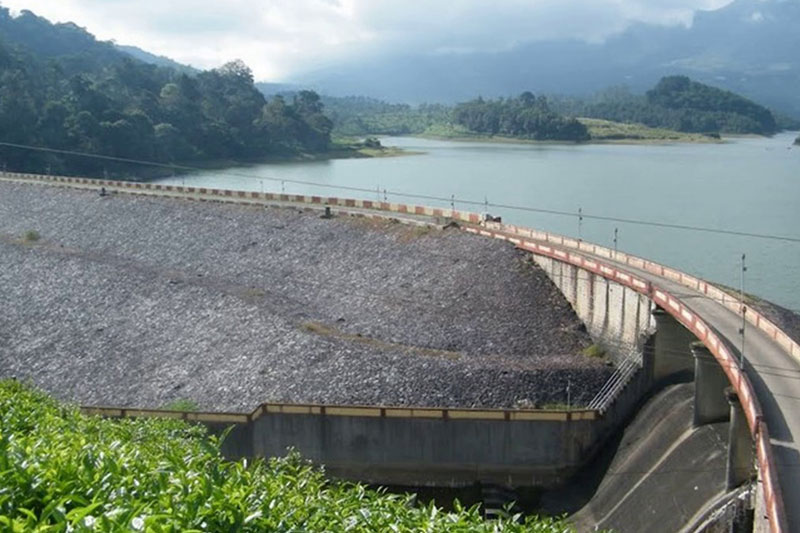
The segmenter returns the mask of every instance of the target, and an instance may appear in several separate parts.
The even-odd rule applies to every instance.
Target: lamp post
[[[741,257],[741,266],[740,289],[740,296],[742,320],[742,326],[740,330],[741,338],[740,361],[740,370],[744,373],[745,353],[745,337],[746,315],[747,308],[745,304],[744,294],[745,276],[747,269],[745,261],[747,256],[743,253]]]

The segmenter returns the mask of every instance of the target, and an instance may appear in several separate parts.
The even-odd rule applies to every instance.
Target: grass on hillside
[[[695,133],[687,133],[661,128],[654,128],[639,124],[615,122],[607,120],[581,117],[579,121],[587,126],[592,141],[615,142],[700,142],[707,143],[720,142],[720,139],[708,135]]]
[[[358,532],[393,531],[491,532],[495,531],[561,533],[575,531],[560,519],[527,517],[519,523],[512,519],[484,522],[477,507],[466,509],[456,504],[454,512],[445,512],[434,505],[416,505],[413,496],[392,495],[353,484],[326,480],[323,473],[294,454],[276,459],[232,462],[220,457],[220,442],[201,427],[170,419],[106,419],[81,415],[77,407],[61,404],[44,394],[14,381],[0,381],[0,532],[65,532],[114,531],[171,532],[351,531]]]

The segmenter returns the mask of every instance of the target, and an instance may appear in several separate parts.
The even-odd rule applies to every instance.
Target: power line
[[[692,231],[800,243],[800,237],[796,237],[749,232],[637,219],[582,213],[536,207],[483,201],[431,195],[388,190],[383,193],[399,197],[440,202],[447,204],[461,204],[479,207],[488,207],[561,216],[576,217],[635,225]],[[94,154],[82,152],[6,142],[0,141],[0,145],[14,148],[90,158],[178,170],[200,172],[210,170],[199,167],[155,162],[151,161]],[[227,170],[223,174],[250,179],[257,179],[316,187],[321,187],[370,194],[376,193],[374,189],[362,187],[328,184],[304,180],[289,179]]]

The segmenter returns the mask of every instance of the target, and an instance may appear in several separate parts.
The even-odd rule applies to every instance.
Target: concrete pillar
[[[651,349],[646,349],[644,356],[644,366],[651,383],[656,386],[672,383],[689,382],[693,379],[694,371],[694,363],[690,347],[691,342],[695,341],[696,337],[673,317],[663,309],[656,307],[652,313],[656,327],[656,333]]]
[[[727,377],[722,368],[708,349],[700,342],[695,342],[690,345],[695,362],[694,426],[700,426],[706,424],[728,420],[730,413],[730,407],[725,395],[725,390],[729,384]]]
[[[754,511],[754,516],[753,533],[771,533],[771,527],[769,522],[769,518],[763,490],[763,481],[761,478],[761,473],[759,470],[757,483],[755,484]]]
[[[756,473],[755,466],[754,445],[743,409],[736,393],[732,387],[727,387],[724,392],[729,405],[730,419],[726,481],[727,489],[730,490],[752,479]]]

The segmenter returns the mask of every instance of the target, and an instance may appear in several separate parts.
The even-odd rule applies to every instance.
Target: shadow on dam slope
[[[665,388],[650,399],[621,434],[607,444],[606,449],[591,467],[582,472],[564,489],[545,494],[541,503],[547,512],[568,512],[578,531],[611,529],[618,533],[635,532],[677,532],[711,501],[723,494],[725,486],[728,422],[710,424],[695,428],[692,424],[694,383],[686,383]]]

